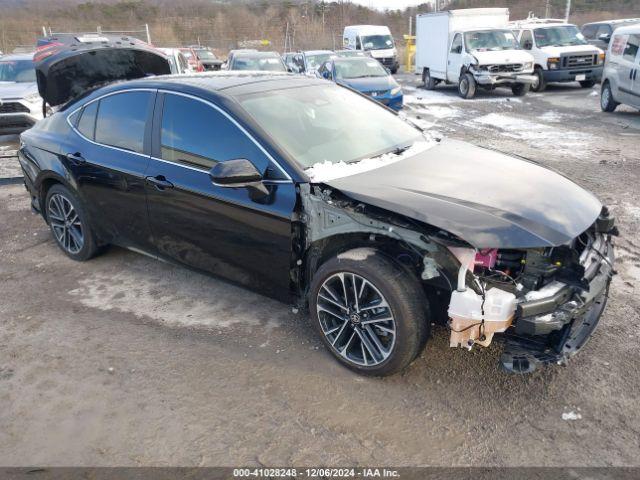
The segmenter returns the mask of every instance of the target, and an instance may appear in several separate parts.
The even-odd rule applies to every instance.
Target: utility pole
[[[545,9],[545,18],[551,18],[550,7],[550,0],[546,0]]]
[[[567,22],[569,21],[571,5],[571,0],[567,0],[565,16],[565,21]]]

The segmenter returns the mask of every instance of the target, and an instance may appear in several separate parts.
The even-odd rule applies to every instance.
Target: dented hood
[[[421,221],[454,234],[477,248],[527,248],[557,246],[572,240],[594,223],[602,208],[598,199],[565,177],[535,163],[454,140],[445,140],[432,148],[409,158],[373,170],[325,182],[330,186],[356,200]]]
[[[66,35],[39,40],[39,45],[34,56],[38,89],[41,96],[49,105],[56,106],[66,102],[97,86],[116,81],[134,79],[152,75],[170,74],[169,60],[163,53],[146,43],[134,38],[108,35],[92,35],[78,36]]]

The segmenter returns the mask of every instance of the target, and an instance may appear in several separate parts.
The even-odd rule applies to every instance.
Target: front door
[[[271,296],[284,300],[290,300],[289,282],[292,251],[292,216],[296,200],[295,185],[286,176],[278,171],[269,156],[218,106],[195,97],[166,92],[158,95],[154,120],[153,154],[147,173],[147,200],[151,227],[157,249],[161,255],[226,278]],[[216,163],[233,159],[248,159],[265,177],[264,184],[268,191],[268,195],[261,195],[247,187],[232,188],[214,184],[208,173]]]
[[[454,83],[458,83],[462,65],[463,49],[462,35],[458,32],[453,39],[448,57],[447,68],[447,81]]]
[[[139,90],[112,94],[89,103],[72,118],[77,138],[73,143],[73,147],[67,147],[64,152],[70,169],[76,179],[79,193],[91,218],[95,220],[93,227],[100,238],[107,242],[147,250],[152,248],[145,201],[145,172],[149,163],[151,115],[156,91]]]
[[[640,35],[634,34],[615,34],[612,40],[611,51],[608,60],[608,69],[614,72],[617,89],[614,89],[614,96],[617,101],[634,106],[640,104],[640,98],[634,90],[634,83],[637,84],[640,80],[636,80],[638,67],[637,60],[638,54],[640,50]]]

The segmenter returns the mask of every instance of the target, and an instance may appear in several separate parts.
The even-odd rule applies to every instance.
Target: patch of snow
[[[419,115],[426,115],[440,119],[448,118],[459,117],[461,113],[459,109],[452,107],[443,106],[435,105],[431,105],[427,107],[414,110],[412,113]]]
[[[564,115],[554,111],[549,111],[542,114],[539,118],[542,120],[552,122],[559,122],[563,121],[564,117]]]
[[[562,413],[562,419],[567,421],[571,421],[578,420],[582,418],[582,414],[572,411],[568,412]]]
[[[593,96],[598,96],[601,94],[596,90],[594,90],[588,95]]]
[[[423,90],[415,94],[405,94],[404,97],[403,102],[408,105],[427,105],[438,104],[467,103],[471,101],[461,98],[455,91],[451,90],[436,91],[434,90]],[[479,102],[500,103],[505,102],[522,103],[522,99],[508,96],[501,97],[495,96],[490,96],[484,97],[480,96],[474,98],[473,102]]]
[[[316,183],[329,181],[337,178],[341,178],[382,167],[396,162],[422,152],[434,146],[437,142],[434,140],[428,140],[425,134],[425,140],[416,142],[401,154],[389,153],[373,158],[368,158],[352,163],[347,163],[342,161],[337,163],[326,161],[317,163],[305,170],[311,181]]]

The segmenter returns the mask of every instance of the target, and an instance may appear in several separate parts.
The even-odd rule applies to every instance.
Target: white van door
[[[612,41],[611,52],[609,61],[616,74],[616,88],[614,90],[614,98],[619,102],[634,106],[640,105],[640,79],[636,80],[638,68],[638,56],[640,52],[640,35],[636,34],[630,34],[628,35],[615,35]]]
[[[632,79],[631,90],[630,96],[632,97],[632,101],[631,105],[637,108],[640,108],[640,75],[637,73],[640,69],[640,35],[633,35],[635,42],[637,52],[635,61],[632,67],[632,71],[631,75]]]
[[[457,33],[454,37],[449,51],[447,63],[447,81],[454,83],[458,83],[460,71],[461,70],[463,55],[463,43],[461,34]]]

